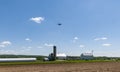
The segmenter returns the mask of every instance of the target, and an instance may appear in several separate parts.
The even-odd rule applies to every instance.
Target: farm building
[[[0,58],[0,62],[23,62],[23,61],[27,62],[32,61],[36,61],[36,58]]]
[[[80,57],[80,59],[85,60],[91,60],[95,57],[93,57],[93,53],[82,53]]]
[[[67,55],[63,53],[59,53],[58,55],[57,53],[57,58],[60,60],[65,60],[67,57]]]

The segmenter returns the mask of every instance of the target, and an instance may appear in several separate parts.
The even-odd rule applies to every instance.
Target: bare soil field
[[[60,64],[45,64],[31,65],[12,65],[4,66],[0,66],[0,72],[120,72],[120,62],[95,62],[93,63],[74,63]]]

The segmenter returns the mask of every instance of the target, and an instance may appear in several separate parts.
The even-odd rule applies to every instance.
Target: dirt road
[[[95,63],[76,63],[62,64],[47,64],[33,65],[18,65],[4,66],[0,66],[0,72],[120,72],[120,62],[97,62]]]

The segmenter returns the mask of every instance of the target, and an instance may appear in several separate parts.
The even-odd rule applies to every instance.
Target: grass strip
[[[41,61],[29,62],[0,62],[0,66],[5,65],[26,65],[39,64],[59,64],[72,63],[87,63],[100,62],[120,62],[120,61],[106,60],[66,60],[62,61],[56,60],[58,61],[44,61],[46,62]]]

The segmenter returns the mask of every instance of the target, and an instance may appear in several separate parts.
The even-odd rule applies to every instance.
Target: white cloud
[[[4,41],[0,43],[0,47],[3,48],[12,44],[10,41]]]
[[[4,49],[0,50],[0,54],[16,54],[18,53],[14,50],[2,50]]]
[[[80,48],[84,48],[86,46],[84,45],[80,45]]]
[[[78,37],[74,37],[74,40],[78,40]]]
[[[51,44],[45,43],[44,45],[48,47],[51,47],[55,45]]]
[[[27,41],[33,41],[29,38],[24,39]]]
[[[105,43],[107,44],[102,44],[102,46],[107,47],[111,46],[113,44]]]
[[[0,54],[18,54],[16,55],[25,54],[31,54],[33,47],[29,46],[25,47],[25,46],[21,47],[19,48],[21,49],[15,49],[11,50],[13,49],[7,50],[5,49],[4,51],[4,48],[0,49]]]
[[[4,41],[0,43],[3,45],[9,45],[13,44],[9,41]]]
[[[78,37],[74,37],[73,39],[73,43],[75,43],[79,38]]]
[[[6,46],[4,45],[0,45],[0,48],[4,48]]]
[[[107,40],[109,38],[105,37],[102,37],[101,40]]]
[[[102,38],[96,38],[93,40],[97,41],[102,40],[107,40],[109,38],[105,37],[100,37]]]
[[[101,40],[98,38],[93,39],[96,41]]]
[[[40,23],[45,20],[44,19],[43,17],[33,17],[31,18],[30,19],[30,20],[37,23]]]

